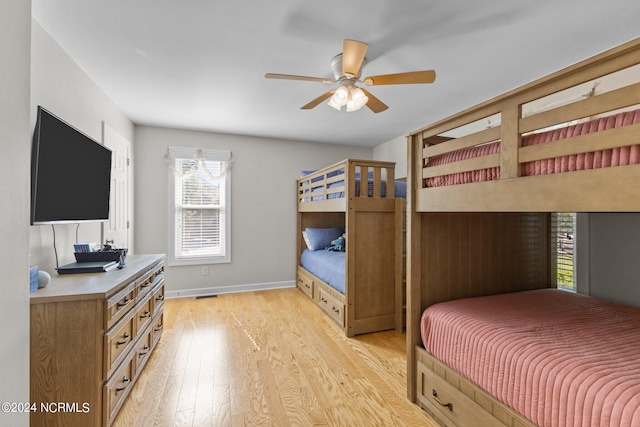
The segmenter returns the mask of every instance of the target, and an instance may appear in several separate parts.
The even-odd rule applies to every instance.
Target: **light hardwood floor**
[[[363,335],[348,339],[299,289],[288,289],[221,295],[215,298],[196,298],[173,299],[165,301],[165,328],[162,338],[114,423],[113,427],[148,426],[275,426],[437,426],[429,416],[406,399],[405,335],[392,331]]]

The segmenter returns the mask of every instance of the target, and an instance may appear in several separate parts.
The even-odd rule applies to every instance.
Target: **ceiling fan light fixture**
[[[340,111],[342,106],[343,105],[339,105],[341,104],[336,103],[334,99],[335,95],[333,96],[332,96],[328,103],[329,106],[336,109],[336,110]]]
[[[348,99],[350,90],[345,86],[340,86],[336,91],[334,95],[336,102],[342,104],[340,105],[345,105]]]
[[[340,86],[335,92],[329,101],[328,105],[338,110],[340,110],[342,106],[346,105],[350,97],[350,92],[348,88],[344,86]]]
[[[359,88],[356,87],[351,89],[349,99],[347,103],[347,112],[355,111],[363,107],[368,102],[368,98],[363,91]]]

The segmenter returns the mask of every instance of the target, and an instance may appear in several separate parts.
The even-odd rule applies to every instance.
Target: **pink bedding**
[[[526,163],[522,165],[522,175],[527,176],[548,174],[579,170],[591,169],[640,163],[640,145],[630,146],[606,150]],[[625,112],[554,130],[524,136],[522,142],[523,146],[535,145],[624,126],[640,123],[640,109],[632,111]],[[454,174],[425,179],[427,187],[442,186],[494,180],[500,179],[500,172],[498,167]],[[429,167],[500,152],[500,142],[496,141],[479,146],[472,147],[430,158],[428,162]]]
[[[447,365],[538,425],[563,427],[580,426],[640,426],[640,309],[553,289],[543,289],[495,296],[464,299],[433,305],[423,312],[421,327],[422,337],[426,350]]]

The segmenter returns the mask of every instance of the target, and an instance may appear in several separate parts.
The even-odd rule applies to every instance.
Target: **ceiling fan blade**
[[[379,85],[408,84],[433,83],[436,77],[435,70],[423,70],[425,71],[420,71],[400,73],[366,77],[363,81],[367,86]]]
[[[322,102],[332,96],[335,91],[336,90],[331,90],[316,98],[307,104],[301,107],[301,109],[310,109],[314,108]]]
[[[368,44],[354,40],[345,39],[343,43],[342,68],[342,75],[344,76],[348,74],[358,78],[368,48]]]
[[[388,106],[381,101],[376,97],[374,96],[368,91],[364,89],[360,88],[365,94],[368,98],[366,105],[369,109],[371,109],[374,113],[378,113],[388,109]]]
[[[264,78],[273,79],[298,80],[307,81],[319,82],[326,83],[334,83],[334,81],[329,79],[316,77],[301,76],[284,74],[267,73]]]

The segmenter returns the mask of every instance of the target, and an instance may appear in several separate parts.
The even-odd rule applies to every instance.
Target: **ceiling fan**
[[[300,108],[303,109],[312,109],[325,100],[331,98],[328,105],[339,110],[346,105],[346,111],[354,111],[365,105],[376,114],[385,110],[389,107],[365,89],[358,87],[355,83],[363,83],[368,86],[400,84],[411,84],[434,83],[436,75],[434,70],[429,70],[372,76],[360,79],[362,69],[366,64],[365,55],[369,45],[360,41],[345,39],[343,43],[343,52],[332,58],[331,65],[335,80],[323,78],[283,74],[266,73],[265,77],[271,79],[300,80],[333,84],[338,83],[338,88],[328,91]]]

